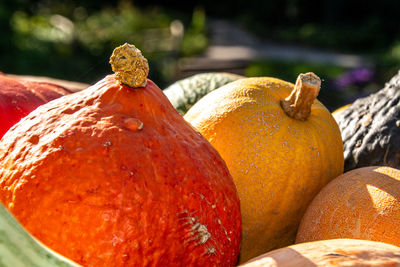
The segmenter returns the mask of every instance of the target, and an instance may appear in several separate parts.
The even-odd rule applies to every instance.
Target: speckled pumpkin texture
[[[395,167],[400,169],[400,74],[397,74],[387,83],[383,89],[369,96],[359,99],[340,112],[333,114],[340,128],[344,146],[345,170],[346,171],[365,166],[380,165]]]
[[[343,151],[339,128],[328,110],[317,99],[312,103],[310,116],[304,120],[298,120],[288,116],[280,105],[280,101],[289,96],[294,88],[294,84],[277,79],[264,77],[242,79],[228,84],[206,95],[185,114],[184,118],[203,134],[218,151],[227,164],[238,190],[240,200],[243,226],[242,245],[240,258],[242,262],[273,249],[292,244],[301,218],[307,206],[322,187],[343,172]]]
[[[400,170],[389,167],[384,167],[371,166],[356,169],[347,172],[333,180],[321,190],[309,206],[301,222],[297,235],[296,242],[305,242],[328,239],[341,238],[351,238],[378,241],[400,246]]]
[[[210,92],[226,84],[239,79],[244,78],[244,76],[239,75],[231,73],[223,72],[210,72],[204,73],[196,74],[175,82],[163,90],[163,91],[172,104],[181,114],[185,114],[197,101]]]
[[[215,149],[179,115],[158,87],[150,79],[144,88],[133,88],[119,84],[112,74],[84,91],[58,99],[42,106],[26,117],[4,136],[0,143],[0,199],[28,231],[50,248],[85,266],[235,266],[239,251],[241,226],[239,201],[233,181],[225,164]]]

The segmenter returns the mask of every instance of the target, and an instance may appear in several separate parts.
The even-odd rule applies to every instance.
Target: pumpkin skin
[[[172,104],[178,111],[179,113],[184,114],[201,98],[205,95],[214,90],[228,83],[245,77],[240,75],[224,72],[210,72],[208,73],[204,73],[196,74],[181,80],[177,81],[166,88],[163,91]]]
[[[343,149],[338,127],[330,113],[318,100],[310,101],[311,112],[308,118],[303,121],[288,116],[279,103],[295,89],[293,84],[277,79],[265,77],[247,78],[232,82],[206,95],[189,110],[184,117],[188,121],[216,148],[226,163],[235,182],[241,203],[242,225],[243,229],[240,258],[240,262],[244,262],[264,252],[294,243],[297,228],[307,206],[322,187],[343,172]]]
[[[336,120],[339,115],[351,105],[352,104],[347,104],[338,108],[332,112],[332,115],[335,119]]]
[[[0,236],[1,266],[30,266],[53,267],[80,267],[78,265],[51,250],[44,246],[29,234],[9,212],[0,203]]]
[[[5,133],[5,132],[21,119],[39,106],[52,100],[71,93],[71,91],[63,87],[54,84],[48,83],[24,81],[16,78],[9,77],[0,73],[0,139]]]
[[[400,264],[400,248],[395,246],[384,243],[364,240],[346,239],[334,239],[330,240],[326,240],[303,243],[294,245],[269,252],[251,260],[247,263],[240,266],[245,267],[279,267],[294,266],[298,267],[333,266],[397,266]]]
[[[400,168],[400,73],[396,75],[379,91],[366,97],[358,99],[344,110],[335,114],[335,118],[340,128],[344,145],[345,171],[367,166],[390,166],[396,168]]]
[[[0,143],[0,183],[1,201],[32,234],[50,248],[84,266],[235,266],[239,251],[241,226],[240,207],[234,183],[224,162],[214,148],[180,116],[159,88],[149,79],[144,87],[134,88],[119,84],[114,75],[110,75],[87,89],[43,105],[26,117],[4,136]]]
[[[356,169],[345,173],[332,181],[317,195],[308,208],[301,222],[297,235],[296,243],[318,240],[337,238],[351,238],[378,241],[400,246],[400,170],[389,167],[379,167],[371,166]]]

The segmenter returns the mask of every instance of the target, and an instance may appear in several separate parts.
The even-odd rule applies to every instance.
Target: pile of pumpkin
[[[0,200],[6,209],[0,209],[0,257],[5,266],[29,265],[46,266],[76,266],[75,262],[84,266],[236,266],[274,266],[381,265],[400,264],[400,210],[400,169],[400,95],[400,75],[396,76],[379,92],[356,102],[333,115],[316,99],[321,85],[321,79],[313,73],[300,74],[295,84],[268,77],[247,78],[226,73],[212,73],[197,75],[176,83],[163,91],[147,78],[149,69],[147,61],[136,47],[126,44],[115,49],[110,61],[114,72],[89,88],[73,94],[57,86],[19,81],[0,75],[1,130],[5,133],[0,142]],[[35,94],[41,101],[32,101]]]

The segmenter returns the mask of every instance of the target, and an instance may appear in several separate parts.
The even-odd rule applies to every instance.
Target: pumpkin
[[[333,117],[334,117],[336,120],[338,116],[352,104],[347,104],[345,105],[340,107],[336,109],[332,112]]]
[[[314,73],[300,74],[295,85],[275,78],[263,77],[244,78],[226,85],[208,94],[193,106],[184,116],[218,151],[227,164],[236,185],[241,203],[242,223],[243,229],[240,262],[248,260],[264,252],[294,243],[298,225],[305,210],[312,199],[325,184],[343,172],[343,152],[339,129],[330,112],[316,99],[320,86],[320,79]]]
[[[50,83],[25,81],[17,78],[9,77],[0,73],[0,139],[5,133],[5,132],[21,119],[39,106],[52,100],[67,94],[71,93],[71,91],[63,87]]]
[[[347,266],[399,266],[400,264],[400,248],[395,246],[384,243],[364,240],[346,239],[334,239],[332,240],[326,240],[310,242],[298,244],[275,250],[257,257],[242,265],[242,267],[275,267],[280,266],[284,267],[289,266],[303,267]]]
[[[180,116],[162,92],[151,80],[147,79],[148,63],[135,46],[126,44],[115,49],[110,61],[115,72],[85,90],[53,101],[41,106],[18,123],[0,142],[0,197],[5,206],[11,211],[26,229],[42,242],[59,253],[84,266],[235,266],[239,251],[241,227],[240,205],[235,186],[226,165],[216,150]]]
[[[163,91],[168,98],[172,104],[181,114],[185,114],[189,108],[193,106],[200,98],[212,91],[230,82],[240,79],[245,77],[240,75],[224,72],[211,72],[205,73],[196,74],[175,82],[169,86],[165,89]]]
[[[400,72],[387,83],[383,89],[366,97],[358,99],[341,112],[335,115],[335,117],[341,130],[344,148],[345,166],[345,172],[357,168],[376,165],[383,166],[390,166],[396,168],[400,168]]]
[[[400,170],[389,167],[380,167],[370,166],[356,169],[345,173],[332,181],[317,195],[308,208],[301,222],[297,235],[296,242],[304,242],[327,239],[340,238],[351,238],[378,241],[392,244],[400,246]]]
[[[30,266],[53,267],[78,267],[78,265],[47,248],[30,235],[8,211],[0,203],[0,236],[1,266]]]

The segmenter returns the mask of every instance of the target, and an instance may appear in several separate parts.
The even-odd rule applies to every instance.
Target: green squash
[[[39,267],[78,267],[79,265],[67,259],[46,247],[39,242],[27,232],[11,214],[0,203],[0,266],[5,267],[27,266],[32,267],[36,266]]]
[[[182,115],[186,113],[188,109],[194,105],[198,100],[210,92],[226,84],[245,77],[240,75],[224,72],[210,72],[208,73],[203,73],[194,75],[178,81],[174,83],[168,87],[163,90],[165,94],[172,104]]]
[[[344,147],[345,171],[367,166],[389,166],[395,168],[400,168],[400,73],[397,73],[381,90],[366,97],[358,99],[341,111],[335,112],[334,117],[340,127]]]

